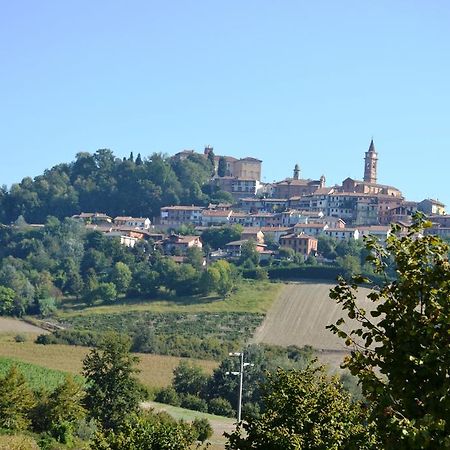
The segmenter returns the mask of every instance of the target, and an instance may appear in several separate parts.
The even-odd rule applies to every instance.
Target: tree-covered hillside
[[[0,223],[8,223],[15,221],[21,214],[28,223],[43,223],[48,215],[63,218],[84,211],[102,211],[112,216],[123,215],[150,217],[157,215],[160,207],[166,205],[189,204],[205,205],[211,200],[225,200],[229,198],[227,193],[211,191],[209,183],[213,168],[210,160],[198,154],[191,154],[187,158],[171,157],[155,153],[145,159],[140,156],[121,159],[116,157],[111,150],[101,149],[92,154],[83,152],[76,155],[75,161],[54,166],[33,179],[27,177],[17,184],[13,184],[9,191],[4,185],[0,190]]]

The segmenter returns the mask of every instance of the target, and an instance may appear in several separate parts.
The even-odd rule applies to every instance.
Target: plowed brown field
[[[329,298],[329,291],[335,284],[299,282],[286,284],[266,316],[265,320],[255,333],[251,342],[273,344],[282,346],[295,345],[300,346],[309,345],[320,351],[324,356],[323,360],[334,364],[339,362],[347,351],[343,341],[329,331],[325,329],[326,325],[334,323],[341,317],[345,316],[340,305]],[[369,311],[373,304],[365,298],[369,289],[360,289],[358,299],[359,305]]]

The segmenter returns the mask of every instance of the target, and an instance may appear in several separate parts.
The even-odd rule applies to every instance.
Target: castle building
[[[287,178],[273,184],[273,189],[272,196],[279,198],[287,198],[287,199],[298,196],[303,196],[311,194],[324,187],[326,181],[324,175],[321,176],[319,180],[304,179],[300,178],[300,169],[298,164],[295,164],[292,178]]]

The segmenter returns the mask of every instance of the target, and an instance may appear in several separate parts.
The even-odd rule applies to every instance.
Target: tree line
[[[0,315],[11,315],[38,314],[45,316],[55,311],[64,296],[83,300],[88,306],[99,302],[112,303],[125,296],[131,297],[152,298],[162,291],[179,295],[208,294],[215,291],[223,297],[234,289],[239,279],[239,274],[234,266],[225,261],[217,261],[203,271],[203,253],[199,248],[188,249],[185,263],[177,264],[170,258],[166,258],[152,241],[140,241],[131,249],[121,245],[118,238],[110,238],[97,231],[87,231],[83,224],[70,218],[60,221],[54,217],[48,217],[43,227],[36,228],[23,225],[0,227]]]
[[[0,187],[0,223],[9,224],[21,216],[29,223],[43,223],[48,215],[53,215],[60,219],[77,214],[81,211],[88,212],[102,211],[112,216],[126,215],[151,218],[159,214],[160,207],[168,205],[189,204],[206,205],[211,201],[231,201],[230,195],[211,186],[209,182],[214,169],[211,159],[194,153],[184,158],[155,153],[143,158],[139,154],[135,159],[132,152],[129,158],[117,158],[110,149],[100,149],[94,153],[82,152],[77,154],[75,161],[56,165],[35,178],[26,177],[19,183],[13,184],[9,190],[6,186]]]

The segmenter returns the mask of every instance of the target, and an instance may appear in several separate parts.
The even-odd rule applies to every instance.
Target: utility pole
[[[233,352],[228,355],[232,357],[240,357],[240,369],[237,373],[236,371],[232,372],[226,372],[226,375],[239,375],[239,391],[238,400],[237,417],[237,421],[241,423],[242,411],[242,406],[243,386],[243,382],[244,368],[248,366],[253,366],[253,364],[248,363],[244,363],[244,352]]]

